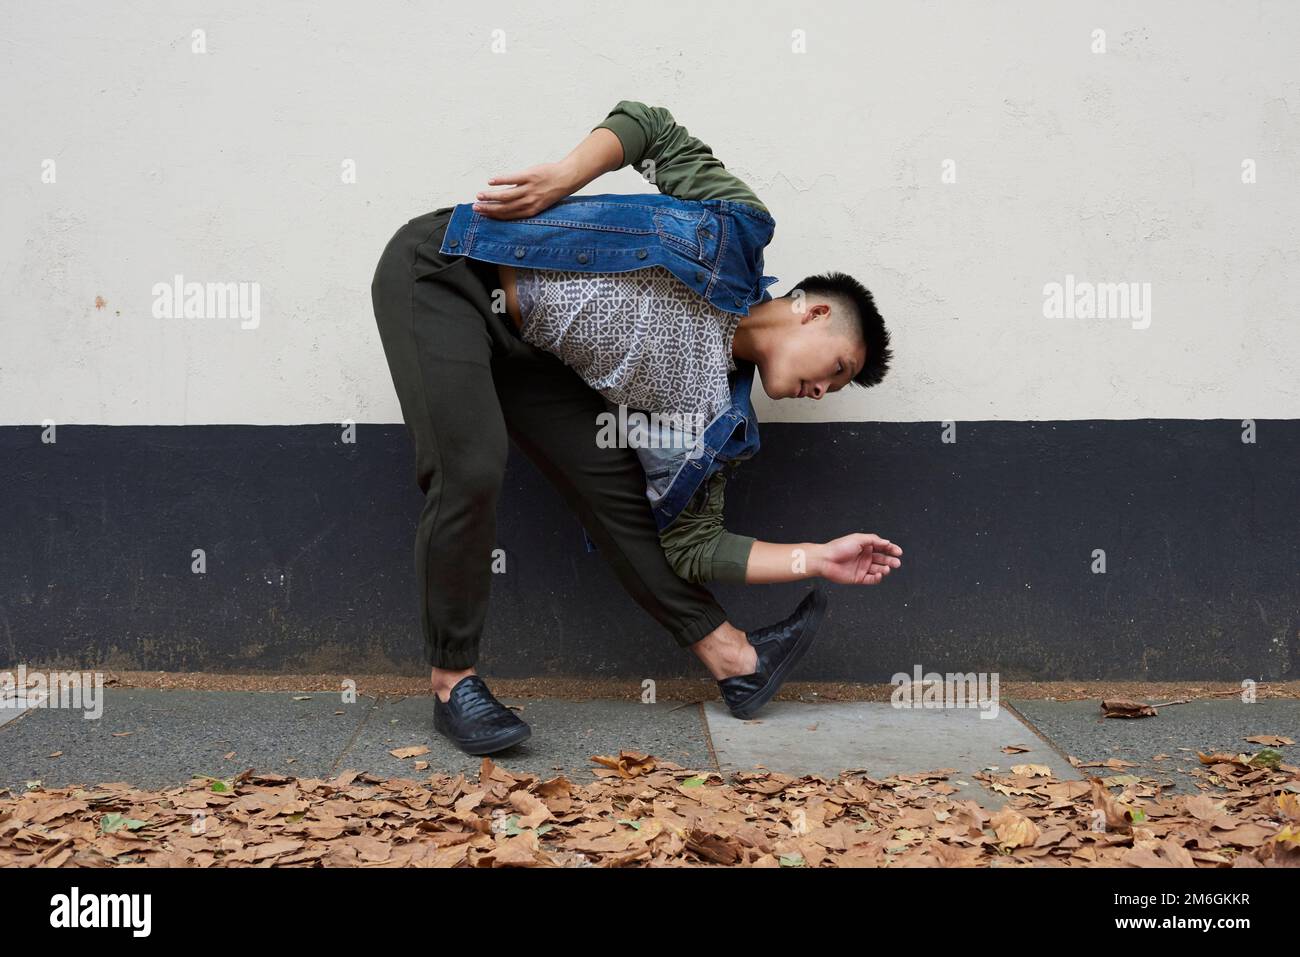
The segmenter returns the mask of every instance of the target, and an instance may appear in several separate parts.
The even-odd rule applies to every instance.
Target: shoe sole
[[[814,598],[814,607],[802,633],[789,654],[777,667],[768,681],[745,702],[730,712],[737,718],[747,720],[770,701],[783,683],[786,675],[799,661],[817,634],[828,603],[824,592],[817,591],[818,598]]]
[[[489,738],[467,742],[460,740],[441,728],[435,727],[438,732],[467,754],[478,756],[495,753],[526,741],[531,737],[531,728],[526,724],[517,727],[506,729]]]
[[[477,742],[469,746],[461,746],[467,753],[477,756],[495,753],[509,748],[528,740],[531,736],[531,729],[526,726],[514,729],[507,729],[498,736],[483,742]]]

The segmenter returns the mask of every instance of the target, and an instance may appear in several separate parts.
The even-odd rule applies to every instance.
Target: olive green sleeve
[[[719,582],[744,583],[751,547],[757,539],[728,532],[723,525],[723,511],[726,469],[717,472],[699,489],[688,505],[669,526],[660,532],[660,539],[669,562],[678,576],[696,583]]]
[[[666,108],[648,106],[642,102],[624,100],[618,103],[603,122],[592,129],[606,128],[615,133],[623,147],[623,165],[630,165],[654,184],[661,193],[689,200],[723,199],[751,204],[764,212],[769,212],[750,187],[727,169],[706,144],[689,134],[686,128],[678,124]]]

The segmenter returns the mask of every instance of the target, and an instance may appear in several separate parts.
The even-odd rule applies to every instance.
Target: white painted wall
[[[880,388],[813,401],[759,402],[764,419],[1009,419],[1300,416],[1300,323],[1293,304],[1299,267],[1300,5],[1293,3],[1145,2],[715,3],[476,3],[46,2],[0,9],[0,210],[0,421],[110,424],[400,422],[400,413],[371,313],[368,287],[379,251],[402,221],[471,196],[488,175],[560,157],[623,97],[664,105],[759,191],[779,222],[767,260],[778,295],[807,273],[833,267],[854,272],[871,287],[895,334],[896,369]],[[1152,323],[1043,318],[1043,285],[1070,274],[1081,280],[1152,283]],[[237,319],[153,319],[153,286],[180,273],[188,280],[260,283],[260,325],[243,331]],[[628,169],[598,181],[587,191],[641,191],[649,187]],[[192,30],[206,30],[207,54],[191,53]],[[1107,53],[1091,53],[1092,30],[1106,30]],[[1242,184],[1242,160],[1256,161],[1258,183]],[[807,53],[791,53],[792,31],[806,30]],[[940,182],[943,160],[956,161],[957,183]],[[356,161],[357,183],[339,181],[346,159]],[[56,161],[56,183],[41,182],[45,160]],[[493,30],[503,30],[507,52],[492,52]]]

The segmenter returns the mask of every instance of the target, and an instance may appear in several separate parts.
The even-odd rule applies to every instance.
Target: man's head
[[[763,309],[763,321],[751,329],[756,334],[763,327],[754,354],[764,389],[770,398],[820,398],[851,383],[864,387],[879,383],[887,371],[891,357],[889,333],[868,289],[852,277],[837,271],[806,278],[787,294],[752,310]]]

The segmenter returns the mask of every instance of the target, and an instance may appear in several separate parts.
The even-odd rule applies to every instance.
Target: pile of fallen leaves
[[[0,793],[0,866],[362,867],[627,866],[1205,866],[1295,866],[1300,863],[1300,773],[1264,751],[1257,755],[1201,754],[1205,792],[1161,797],[1160,786],[1131,774],[1060,782],[1045,765],[1015,765],[1007,776],[985,771],[974,776],[1009,802],[993,813],[971,800],[958,800],[947,771],[874,779],[860,771],[845,771],[835,780],[758,771],[736,773],[730,781],[633,752],[594,758],[596,779],[589,784],[512,773],[485,757],[476,781],[437,773],[422,781],[347,772],[330,781],[245,772],[232,780],[198,779],[183,787],[153,793],[119,784]],[[1123,768],[1124,762],[1113,760],[1075,767]]]

